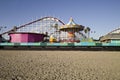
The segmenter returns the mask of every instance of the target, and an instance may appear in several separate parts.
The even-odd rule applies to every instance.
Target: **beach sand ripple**
[[[19,51],[1,50],[0,53],[0,80],[120,80],[120,52],[98,51]]]

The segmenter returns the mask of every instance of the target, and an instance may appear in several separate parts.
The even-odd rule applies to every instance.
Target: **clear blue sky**
[[[82,25],[90,27],[92,31],[96,31],[96,33],[91,33],[91,37],[98,38],[103,35],[104,35],[109,32],[116,28],[120,27],[120,0],[0,0],[0,26],[7,26],[8,29],[11,28],[16,25],[17,26],[19,26],[29,22],[33,20],[35,20],[40,18],[43,16],[53,16],[58,18],[64,22],[66,23],[68,22],[70,17],[72,16],[75,22]]]

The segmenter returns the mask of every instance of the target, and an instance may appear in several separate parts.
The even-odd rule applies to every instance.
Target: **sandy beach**
[[[6,50],[0,50],[0,80],[120,80],[120,52],[118,52],[112,51],[114,52],[108,51],[32,51]]]

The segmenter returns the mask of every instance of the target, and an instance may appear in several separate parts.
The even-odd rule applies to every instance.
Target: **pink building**
[[[17,43],[22,42],[39,42],[43,41],[45,36],[47,36],[45,34],[33,33],[22,32],[19,32],[15,33],[9,33],[10,37],[10,42],[19,42]]]

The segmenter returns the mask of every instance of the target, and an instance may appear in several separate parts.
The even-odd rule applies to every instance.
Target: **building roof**
[[[28,32],[10,32],[9,35],[12,34],[32,34],[41,35],[45,35],[46,37],[47,34],[40,33],[36,33]]]
[[[100,39],[100,41],[102,41],[114,39],[120,40],[120,33],[111,33],[113,34],[108,34],[104,36],[103,35]]]
[[[100,41],[110,40],[113,39],[120,40],[120,28],[116,28],[118,29],[113,30],[106,35],[105,35],[101,37],[100,36]]]
[[[113,30],[107,34],[117,33],[120,33],[120,28],[116,28],[118,29]]]

